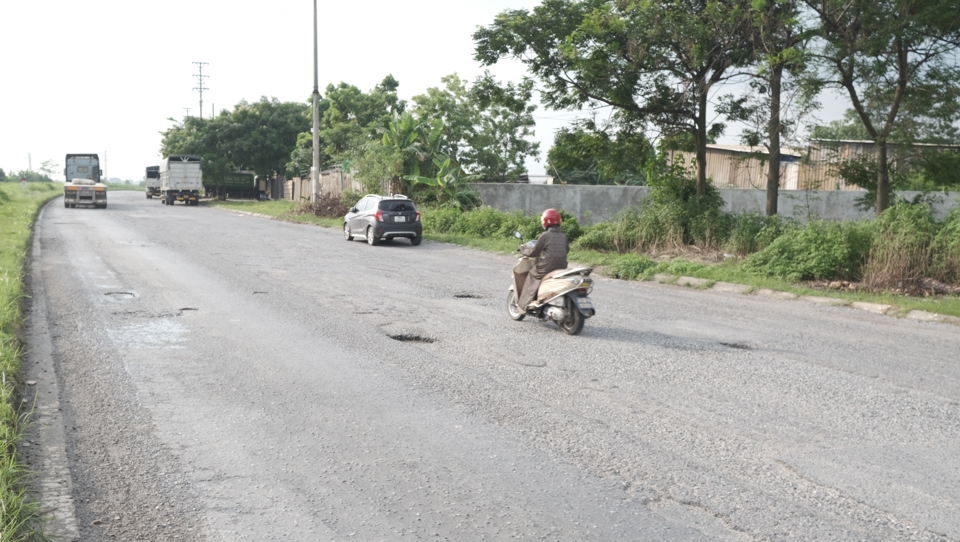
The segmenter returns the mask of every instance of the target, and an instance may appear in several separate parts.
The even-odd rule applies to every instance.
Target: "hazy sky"
[[[65,153],[99,153],[109,176],[139,181],[146,166],[159,163],[160,133],[173,124],[168,119],[199,113],[198,68],[193,62],[204,62],[203,117],[209,117],[212,107],[232,109],[239,100],[257,101],[262,95],[285,101],[309,101],[313,83],[312,6],[311,0],[274,0],[267,2],[216,2],[208,0],[168,0],[148,3],[125,0],[0,0],[0,20],[3,24],[0,67],[3,80],[0,103],[0,167],[9,172],[28,168],[28,153],[36,171],[46,159],[58,164],[56,179],[61,179]],[[391,73],[399,82],[400,98],[407,99],[439,84],[442,76],[456,72],[470,82],[484,70],[474,60],[472,34],[478,26],[486,26],[504,9],[532,8],[540,0],[362,0],[333,2],[320,0],[320,86],[345,81],[367,91]],[[576,117],[575,113],[540,110],[536,111],[537,135],[544,157],[557,129]],[[524,71],[518,63],[500,64],[491,71],[502,80],[520,80]],[[543,157],[527,164],[532,174],[544,173]]]

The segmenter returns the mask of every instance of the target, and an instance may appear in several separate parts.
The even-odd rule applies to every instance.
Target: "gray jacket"
[[[534,249],[528,255],[537,262],[531,273],[536,279],[541,279],[549,272],[560,269],[564,269],[568,266],[567,257],[569,249],[569,242],[567,237],[560,229],[559,225],[551,225],[539,238]]]

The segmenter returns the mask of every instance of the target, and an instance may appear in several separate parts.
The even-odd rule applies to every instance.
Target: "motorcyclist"
[[[561,231],[560,226],[562,219],[560,213],[556,210],[551,208],[545,210],[541,217],[541,224],[546,231],[540,235],[534,248],[523,254],[533,259],[536,263],[529,273],[522,289],[520,298],[518,302],[519,307],[526,308],[535,300],[539,286],[544,276],[553,271],[566,268],[568,264],[567,257],[569,250],[569,242],[567,236]]]

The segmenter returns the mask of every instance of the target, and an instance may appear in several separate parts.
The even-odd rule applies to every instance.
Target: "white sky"
[[[139,181],[146,166],[159,163],[160,132],[171,126],[170,117],[180,119],[187,113],[198,115],[197,67],[193,62],[204,62],[204,117],[210,116],[212,106],[230,109],[241,100],[256,101],[262,96],[307,103],[313,88],[312,0],[273,0],[269,2],[216,2],[209,0],[168,0],[153,3],[124,0],[0,0],[0,21],[3,27],[0,57],[0,167],[8,172],[27,169],[29,153],[34,171],[47,159],[57,163],[56,179],[61,179],[65,153],[99,153],[108,176]],[[333,2],[320,0],[320,88],[343,81],[368,91],[390,73],[400,82],[399,95],[405,100],[439,84],[441,77],[455,72],[470,82],[484,70],[473,58],[472,34],[478,26],[487,26],[504,9],[530,9],[540,0],[362,0]],[[578,115],[540,109],[535,114],[542,158],[527,164],[531,174],[543,174],[546,154],[556,130]],[[524,72],[519,63],[500,63],[490,70],[501,80],[519,81]]]

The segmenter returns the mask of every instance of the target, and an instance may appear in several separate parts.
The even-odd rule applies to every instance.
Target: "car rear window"
[[[391,200],[382,200],[379,204],[379,209],[383,211],[393,212],[416,211],[416,208],[413,202],[409,201]]]

